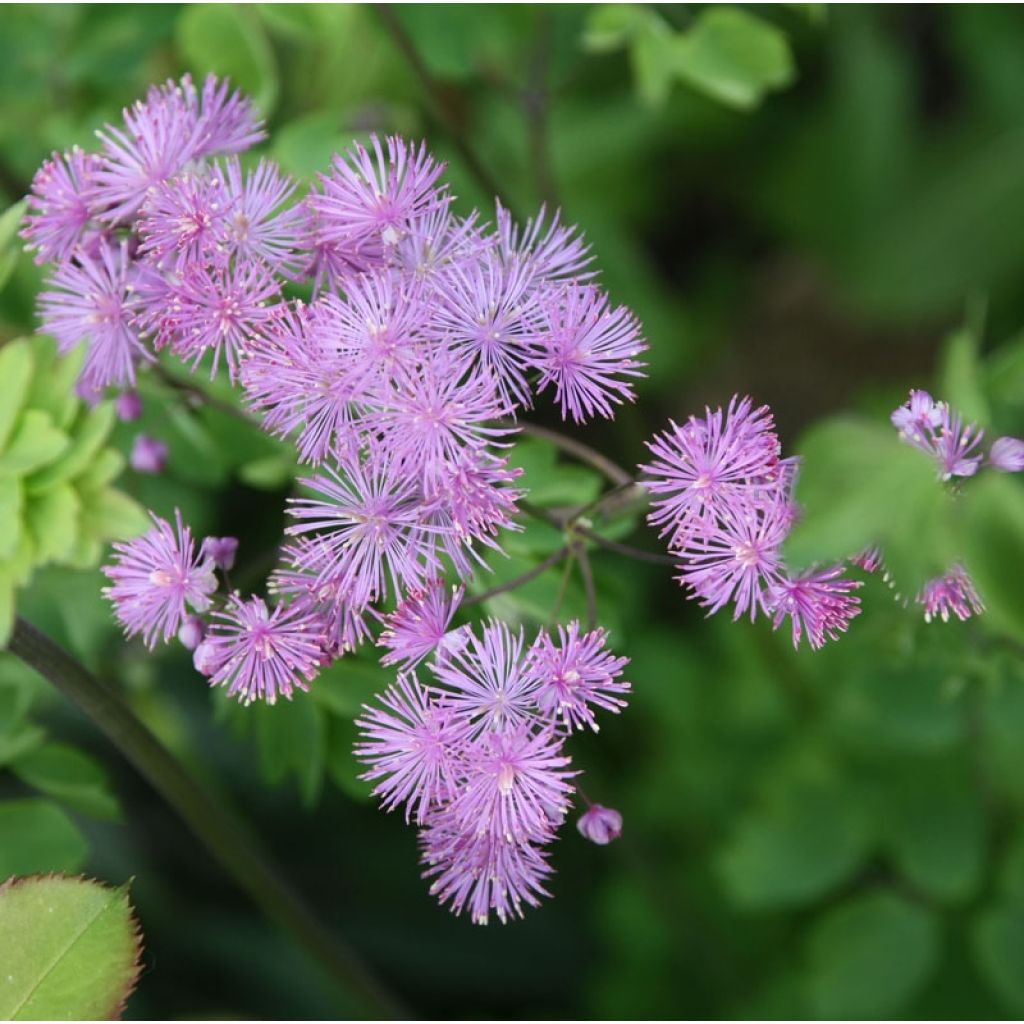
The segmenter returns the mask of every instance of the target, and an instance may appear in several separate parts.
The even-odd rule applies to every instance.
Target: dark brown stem
[[[507,197],[503,195],[495,180],[472,148],[444,89],[427,66],[420,52],[391,5],[376,2],[373,6],[384,27],[407,61],[423,87],[434,115],[444,128],[461,155],[463,161],[486,195],[492,199],[501,197],[507,207]]]
[[[474,606],[502,593],[513,590],[531,581],[553,566],[559,563],[570,554],[570,548],[566,546],[555,552],[529,571],[504,583],[491,588],[464,601],[462,607]]]
[[[266,855],[241,821],[226,807],[207,792],[137,716],[119,692],[96,679],[82,665],[47,636],[19,616],[9,643],[9,650],[34,669],[83,711],[185,822],[199,840],[233,880],[273,922],[292,936],[344,989],[363,1012],[380,1019],[408,1019],[408,1013],[369,970],[358,954],[317,920]]]

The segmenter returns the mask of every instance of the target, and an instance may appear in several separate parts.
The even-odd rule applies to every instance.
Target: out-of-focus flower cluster
[[[456,913],[467,911],[476,923],[486,923],[493,912],[503,922],[546,895],[545,880],[551,872],[546,850],[566,816],[576,787],[565,740],[575,728],[597,728],[595,710],[619,711],[630,688],[620,677],[627,660],[607,652],[603,630],[583,634],[577,621],[558,629],[556,636],[542,630],[532,644],[501,622],[487,620],[478,632],[468,626],[447,630],[460,595],[436,580],[389,616],[385,642],[404,667],[397,681],[357,723],[362,736],[356,753],[368,768],[366,773],[385,809],[403,808],[406,820],[418,825],[423,860],[433,893]],[[621,823],[595,831],[584,814],[580,830],[595,842],[605,843],[621,831]],[[425,674],[416,664],[429,657]]]
[[[843,564],[791,575],[783,562],[781,547],[799,513],[792,494],[798,468],[797,459],[783,459],[771,412],[766,406],[755,408],[750,398],[734,398],[726,409],[706,410],[704,417],[691,416],[684,425],[674,424],[647,444],[655,459],[642,467],[645,485],[653,497],[648,520],[668,540],[669,551],[679,559],[680,582],[712,614],[732,602],[735,620],[747,613],[753,622],[760,613],[771,618],[776,629],[788,618],[795,647],[805,638],[814,650],[843,633],[860,608],[855,591],[861,583],[846,576]]]
[[[387,803],[414,801],[441,898],[483,920],[492,909],[504,918],[535,899],[547,870],[542,850],[563,817],[572,788],[561,744],[572,726],[594,725],[593,708],[620,708],[619,660],[603,652],[603,633],[543,635],[529,650],[500,623],[486,625],[482,640],[445,635],[463,589],[438,582],[444,576],[468,583],[514,521],[524,489],[508,459],[518,413],[547,392],[565,418],[580,423],[632,400],[645,346],[637,319],[597,287],[590,251],[576,230],[541,212],[521,228],[499,202],[491,225],[476,213],[457,217],[439,165],[422,145],[375,137],[339,156],[306,195],[272,163],[238,157],[266,135],[248,99],[211,75],[200,89],[188,77],[156,87],[99,134],[100,151],[56,154],[35,175],[23,236],[38,262],[52,265],[39,303],[42,326],[65,351],[85,346],[79,392],[91,401],[118,388],[118,414],[128,422],[140,417],[136,378],[166,348],[193,369],[224,367],[266,432],[295,443],[308,494],[291,502],[282,561],[270,580],[271,601],[232,591],[227,579],[236,541],[209,537],[198,548],[186,523],[159,519],[147,535],[116,547],[107,595],[128,635],[140,635],[149,646],[178,637],[203,675],[245,703],[291,698],[331,662],[383,628],[384,663],[406,666],[381,715],[421,714],[415,745],[443,723],[444,739],[430,738],[433,780],[406,797],[380,782]],[[169,452],[158,438],[140,435],[131,456],[137,472],[161,472]],[[430,653],[438,686],[421,686],[410,665]],[[375,775],[391,777],[380,756],[371,755]],[[219,569],[227,596],[217,597]]]

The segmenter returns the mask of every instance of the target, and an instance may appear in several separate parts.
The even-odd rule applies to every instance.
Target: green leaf
[[[854,897],[819,918],[812,930],[808,941],[807,991],[813,1018],[892,1018],[924,986],[935,967],[939,950],[939,923],[933,911],[889,892],[877,891]]]
[[[327,770],[330,778],[339,789],[355,801],[364,802],[372,797],[373,784],[358,778],[366,769],[354,756],[354,745],[358,737],[358,731],[353,720],[337,717],[329,720],[328,739]]]
[[[7,448],[0,457],[0,475],[27,475],[56,461],[69,448],[69,440],[66,434],[56,427],[48,414],[39,410],[28,409],[23,414],[9,441]]]
[[[56,426],[65,431],[70,428],[81,405],[74,388],[87,352],[87,345],[79,344],[67,355],[58,355],[56,342],[49,335],[35,338],[35,365],[26,403],[28,407],[39,409],[49,414]]]
[[[323,712],[307,695],[298,694],[295,699],[267,705],[262,702],[245,709],[244,713],[254,717],[261,764],[265,778],[272,784],[279,784],[290,776],[296,778],[305,806],[314,806],[322,788],[325,758],[325,724]]]
[[[107,448],[100,452],[85,471],[76,478],[75,485],[80,491],[95,491],[110,483],[119,476],[124,469],[126,463],[123,455],[115,449]]]
[[[238,474],[242,482],[254,488],[266,490],[279,490],[287,486],[295,479],[295,461],[283,456],[270,456],[245,463],[239,467]]]
[[[109,789],[109,781],[104,771],[94,759],[68,745],[50,742],[33,749],[14,759],[10,767],[23,781],[74,809],[100,819],[110,820],[117,819],[120,813],[118,801]]]
[[[523,469],[522,480],[529,489],[530,502],[539,506],[577,506],[587,504],[599,495],[602,487],[602,478],[595,470],[574,464],[560,462],[556,446],[545,440],[534,438],[526,438],[517,442],[509,460],[510,467]]]
[[[966,420],[978,422],[984,426],[991,424],[992,415],[982,382],[982,372],[979,357],[980,340],[976,331],[966,326],[952,333],[943,350],[940,397]]]
[[[30,496],[25,509],[25,520],[35,545],[35,558],[38,563],[64,559],[70,555],[76,541],[81,501],[71,484],[61,484],[37,496]]]
[[[272,144],[272,154],[285,171],[301,179],[310,180],[319,172],[326,172],[330,166],[334,154],[343,152],[352,140],[352,132],[344,132],[342,119],[336,112],[325,111],[311,113],[287,123],[274,136]]]
[[[23,199],[7,209],[0,217],[0,290],[4,287],[9,279],[20,256],[20,247],[18,243],[17,230],[27,209],[28,199]]]
[[[1024,637],[1024,588],[1021,584],[1021,567],[1024,563],[1024,486],[1011,476],[984,470],[977,479],[969,481],[962,500],[959,541],[964,561],[977,588],[986,605],[985,623],[1018,638]]]
[[[973,950],[979,969],[997,993],[1019,1012],[1024,1012],[1024,905],[998,906],[984,911],[975,921],[971,934]]]
[[[790,789],[775,800],[739,818],[735,832],[717,859],[718,873],[732,902],[741,908],[761,910],[803,905],[814,901],[846,880],[862,863],[867,851],[867,835],[862,815],[851,804],[849,796],[831,784],[803,784]]]
[[[727,6],[711,6],[701,10],[693,27],[675,40],[675,68],[678,74],[693,87],[726,105],[749,111],[759,105],[767,92],[782,88],[790,83],[794,75],[793,61],[785,34],[771,24],[737,7]]]
[[[28,481],[28,487],[31,493],[40,493],[53,486],[75,478],[86,471],[97,452],[103,447],[115,422],[116,412],[113,402],[106,402],[91,409],[83,408],[71,429],[71,442],[59,460],[46,468],[33,474]]]
[[[311,696],[316,702],[333,715],[349,719],[357,717],[362,711],[364,704],[372,703],[375,696],[383,693],[389,684],[395,682],[396,672],[383,667],[378,663],[356,656],[346,656],[337,660],[319,674],[315,686],[311,686]]]
[[[7,1020],[119,1019],[139,974],[140,941],[126,886],[114,889],[86,879],[59,877],[12,879],[0,888],[0,961],[4,965],[0,980],[0,1018]]]
[[[676,69],[678,39],[672,35],[671,30],[660,17],[650,13],[634,36],[630,51],[630,56],[638,95],[642,101],[652,107],[662,105],[668,97]]]
[[[610,51],[622,46],[640,29],[649,13],[641,5],[623,4],[602,4],[594,7],[588,15],[582,40],[584,48],[590,52],[599,53]]]
[[[947,568],[948,538],[951,503],[927,455],[900,441],[891,425],[838,417],[814,426],[804,437],[799,447],[802,460],[795,494],[803,509],[803,517],[795,526],[785,546],[790,563],[800,567],[847,558],[873,544],[882,544],[888,565],[902,593],[914,593],[927,579]]]
[[[27,396],[27,387],[32,375],[33,365],[33,353],[28,339],[20,339],[9,342],[0,349],[0,452],[4,451],[11,433],[18,420]]]
[[[153,527],[152,521],[139,503],[120,491],[109,487],[83,496],[82,527],[92,537],[99,540],[122,540],[141,535]]]
[[[884,838],[896,865],[906,878],[920,889],[941,901],[963,901],[971,897],[977,889],[985,865],[986,845],[986,818],[977,792],[955,777],[947,779],[930,771],[926,776],[915,776],[894,779],[888,794],[889,812]]]
[[[17,478],[0,476],[0,559],[10,558],[18,546],[22,528],[24,501],[24,488],[21,480]]]
[[[211,71],[231,78],[232,85],[253,96],[262,114],[267,117],[275,109],[279,88],[278,73],[273,51],[266,37],[256,11],[234,4],[217,5],[201,4],[186,8],[178,21],[176,34],[179,47],[193,69],[203,75]]]
[[[88,854],[88,846],[81,832],[61,809],[49,800],[27,799],[0,803],[0,877],[57,871],[74,871],[81,868]]]

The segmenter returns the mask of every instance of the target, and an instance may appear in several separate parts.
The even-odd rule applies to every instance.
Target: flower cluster
[[[892,413],[891,420],[903,440],[930,456],[936,464],[940,478],[944,481],[975,476],[984,464],[1000,472],[1018,472],[1024,469],[1024,441],[1011,437],[1000,437],[991,444],[986,458],[981,448],[985,432],[975,424],[968,423],[945,402],[936,400],[925,390],[911,390],[907,401]],[[962,621],[984,610],[984,605],[966,569],[958,563],[949,568],[943,575],[927,582],[915,597],[915,602],[923,607],[925,620],[930,622],[937,617],[947,622],[952,613]]]
[[[691,416],[683,426],[675,424],[648,443],[654,461],[641,467],[652,502],[648,519],[667,539],[670,552],[679,559],[680,580],[711,615],[732,602],[735,617],[767,615],[778,629],[788,617],[795,647],[805,638],[814,650],[840,635],[859,611],[858,581],[847,578],[842,564],[793,575],[787,572],[780,549],[799,513],[792,494],[798,466],[796,459],[783,459],[771,412],[766,406],[755,408],[750,398],[733,398],[727,409],[706,410],[704,417]]]
[[[630,688],[620,677],[627,660],[607,652],[603,631],[581,632],[578,622],[559,628],[555,637],[542,630],[531,646],[502,622],[487,621],[477,633],[467,626],[448,631],[457,597],[437,581],[390,615],[382,642],[405,667],[397,681],[357,722],[362,737],[356,750],[385,810],[403,809],[407,821],[418,825],[425,872],[434,894],[457,914],[467,911],[475,923],[486,923],[493,912],[502,922],[539,902],[551,871],[546,850],[566,816],[576,787],[565,740],[575,728],[596,727],[595,710],[619,711]],[[607,808],[598,822],[591,810],[579,820],[581,833],[604,844],[621,833],[621,816]],[[421,681],[415,666],[428,657],[429,684]]]

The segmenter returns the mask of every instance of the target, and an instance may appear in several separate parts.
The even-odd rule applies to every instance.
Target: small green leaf
[[[325,111],[308,114],[289,122],[275,133],[272,145],[273,156],[287,172],[301,179],[310,180],[319,172],[326,172],[329,168],[334,154],[343,152],[352,140],[352,133],[343,131],[343,120],[336,112]]]
[[[598,53],[608,52],[623,46],[642,26],[649,13],[640,5],[614,3],[598,5],[591,10],[587,18],[583,38],[583,48],[591,52]]]
[[[64,559],[70,555],[76,540],[81,502],[73,487],[68,484],[61,484],[37,496],[30,496],[25,509],[25,517],[28,528],[35,544],[35,560],[39,563]]]
[[[266,780],[277,785],[290,775],[297,781],[305,806],[312,806],[316,803],[323,784],[325,756],[325,724],[323,711],[306,695],[300,693],[292,701],[282,700],[271,706],[261,702],[245,709],[244,713],[254,717],[261,764]]]
[[[107,448],[100,452],[85,471],[77,477],[74,482],[76,487],[80,491],[95,491],[110,483],[121,474],[125,466],[125,457],[115,449]]]
[[[15,477],[0,476],[0,559],[10,558],[18,546],[22,529],[23,512],[25,500],[22,481]]]
[[[35,339],[35,365],[26,405],[31,408],[39,409],[49,414],[56,426],[65,431],[69,430],[81,405],[81,401],[75,393],[74,386],[80,372],[88,347],[81,343],[66,355],[59,355],[55,341],[48,336],[40,336]]]
[[[675,39],[675,71],[692,86],[724,104],[748,111],[759,105],[767,92],[789,85],[795,72],[787,38],[779,29],[758,17],[732,6],[711,6],[700,10],[694,27]]]
[[[311,697],[331,714],[345,718],[354,718],[361,714],[364,704],[373,703],[375,696],[384,692],[388,685],[395,681],[396,672],[381,666],[377,663],[357,656],[348,656],[338,659],[320,673],[311,689]]]
[[[22,408],[26,400],[28,384],[32,376],[33,366],[33,352],[28,339],[23,338],[6,343],[0,350],[0,452],[5,450],[9,436],[18,420]]]
[[[0,290],[4,287],[9,279],[20,256],[21,249],[18,244],[17,231],[27,208],[28,199],[23,199],[7,209],[0,217]]]
[[[266,490],[279,490],[287,486],[295,479],[295,466],[294,461],[282,455],[257,459],[243,464],[238,471],[239,478],[250,487]]]
[[[358,778],[366,769],[355,757],[354,748],[358,735],[354,720],[336,717],[329,720],[328,727],[327,771],[331,779],[338,788],[352,799],[361,802],[369,800],[372,795],[373,784]]]
[[[986,426],[992,422],[991,410],[982,383],[982,374],[979,357],[979,339],[975,331],[968,327],[963,327],[952,334],[946,342],[942,360],[940,397],[967,421],[974,421]]]
[[[109,790],[109,781],[104,771],[94,759],[70,746],[54,742],[49,742],[28,751],[12,761],[11,768],[23,781],[74,809],[100,819],[111,820],[118,818],[120,811],[117,799]]]
[[[232,85],[253,96],[263,116],[271,115],[276,105],[279,88],[278,72],[273,51],[267,39],[256,11],[237,4],[200,4],[186,8],[179,19],[176,34],[179,47],[194,70],[204,75],[210,71],[231,78]]]
[[[66,434],[55,426],[48,414],[39,410],[29,409],[24,412],[11,437],[6,449],[0,457],[0,475],[26,475],[53,463],[69,448],[69,440]]]
[[[81,527],[92,538],[99,540],[122,540],[141,535],[153,527],[152,521],[138,502],[122,492],[109,487],[83,496]]]
[[[74,871],[82,868],[88,853],[88,844],[77,827],[57,805],[48,800],[35,799],[0,802],[0,877],[55,871]]]
[[[80,474],[86,472],[93,458],[105,443],[115,422],[116,414],[113,402],[107,402],[90,409],[82,408],[71,429],[71,443],[58,461],[31,476],[28,481],[28,487],[31,493],[41,493],[51,487],[75,478]]]
[[[1019,1012],[1024,1012],[1024,905],[995,907],[983,912],[975,922],[971,936],[975,958],[982,973],[997,993]]]
[[[12,879],[0,888],[0,1018],[18,1020],[119,1019],[137,980],[141,948],[137,924],[130,905],[127,885],[115,890],[84,878],[48,877]]]
[[[813,1017],[830,1019],[845,1018],[864,1019],[891,1018],[923,987],[934,969],[939,951],[939,922],[931,910],[889,892],[877,891],[853,897],[820,918],[811,931],[808,946],[807,992]]]

